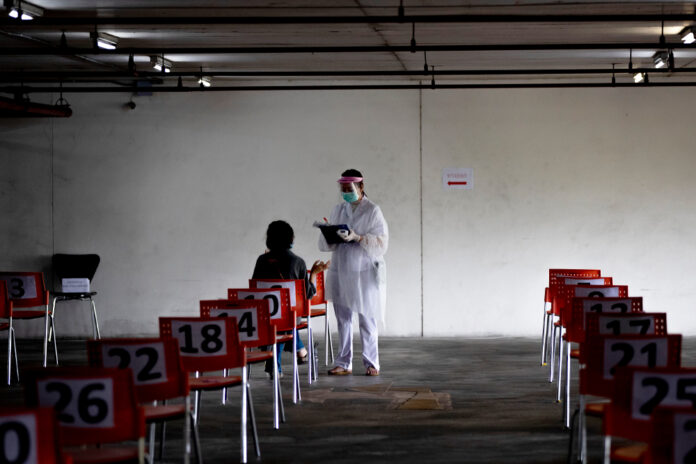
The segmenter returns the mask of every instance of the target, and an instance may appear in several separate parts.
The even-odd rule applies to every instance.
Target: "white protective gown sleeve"
[[[354,211],[350,203],[344,202],[335,207],[330,218],[331,224],[346,224],[357,234],[363,237],[360,243],[352,242],[335,245],[328,245],[320,233],[319,248],[323,251],[332,251],[331,265],[327,273],[327,295],[334,303],[349,308],[354,312],[359,313],[376,320],[383,320],[386,300],[386,269],[384,257],[388,247],[388,227],[380,208],[364,196]]]

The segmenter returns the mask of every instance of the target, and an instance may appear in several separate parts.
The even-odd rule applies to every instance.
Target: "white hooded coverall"
[[[336,206],[330,216],[330,224],[346,224],[357,234],[363,237],[360,242],[351,242],[329,245],[320,233],[319,247],[320,251],[332,251],[331,265],[327,271],[326,288],[328,297],[333,303],[338,325],[340,344],[336,365],[348,370],[352,369],[352,313],[358,313],[363,353],[363,363],[366,368],[371,366],[379,370],[378,339],[378,320],[383,320],[383,313],[386,301],[386,269],[383,255],[387,252],[388,242],[388,227],[380,208],[364,195],[355,209],[351,203],[345,202]]]

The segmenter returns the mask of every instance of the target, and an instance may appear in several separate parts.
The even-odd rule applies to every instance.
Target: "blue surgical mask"
[[[358,193],[353,191],[354,192],[342,192],[342,196],[345,201],[350,203],[358,201],[359,197]]]

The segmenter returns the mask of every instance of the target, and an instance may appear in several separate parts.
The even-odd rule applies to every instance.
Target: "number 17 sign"
[[[473,168],[444,168],[442,171],[443,190],[473,189]]]

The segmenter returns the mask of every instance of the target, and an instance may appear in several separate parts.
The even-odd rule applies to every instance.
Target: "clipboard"
[[[337,235],[337,230],[350,230],[347,224],[339,224],[337,225],[318,225],[317,227],[319,228],[327,243],[328,244],[336,244],[345,243],[345,241]]]

